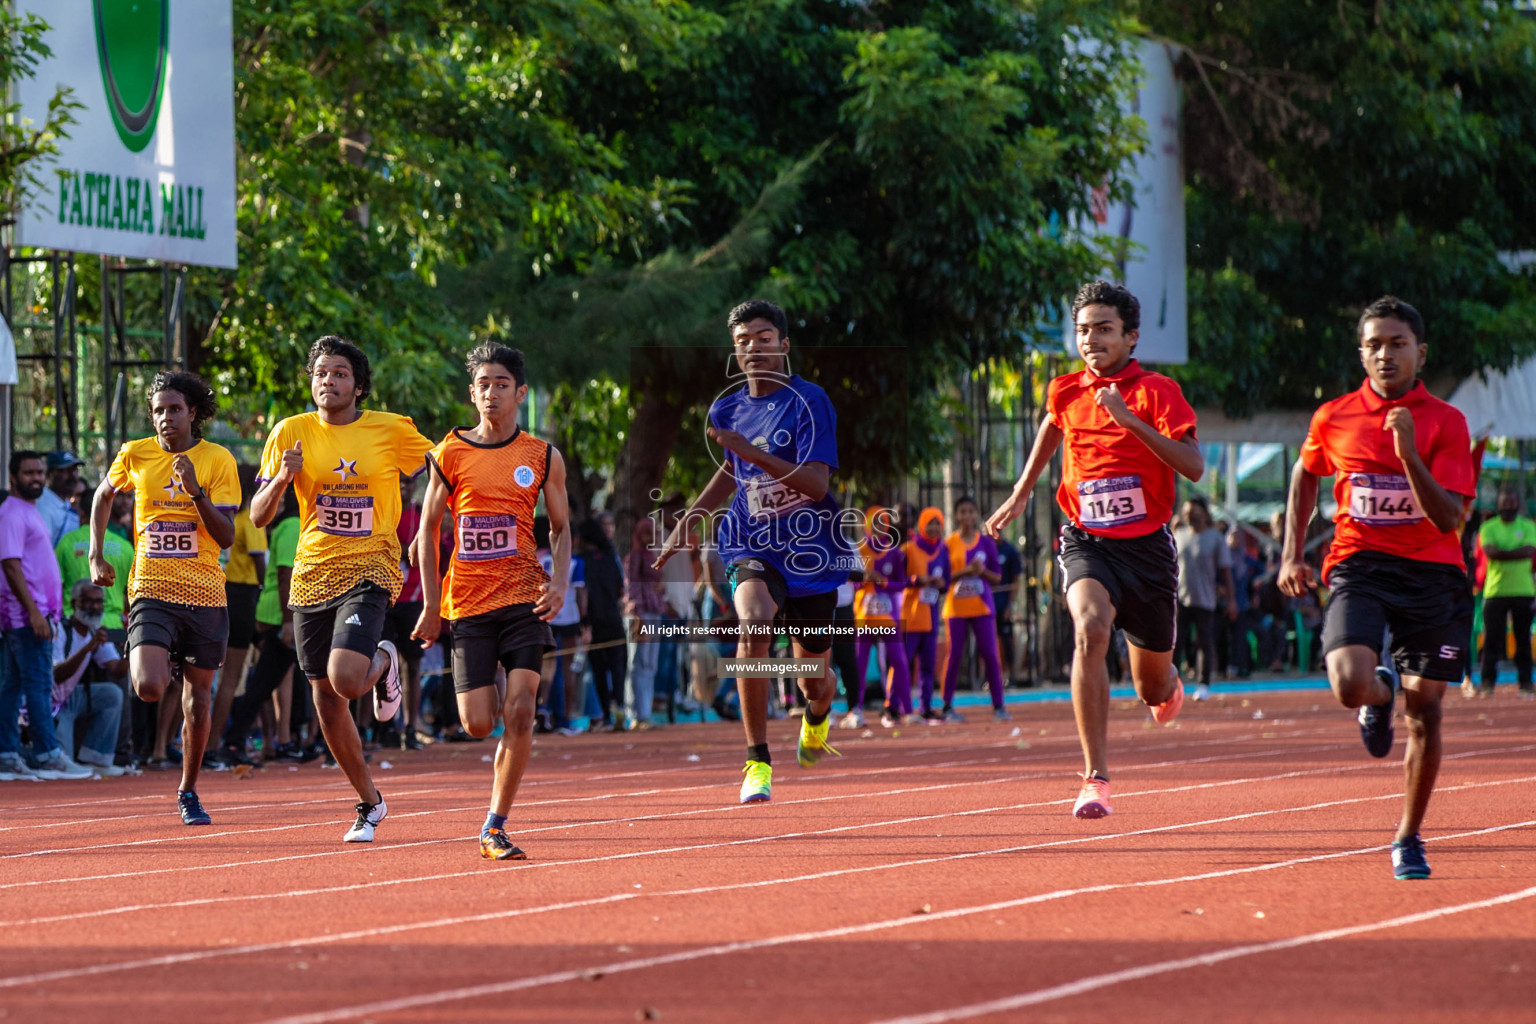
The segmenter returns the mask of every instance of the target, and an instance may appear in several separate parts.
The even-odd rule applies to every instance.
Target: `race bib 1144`
[[[1146,501],[1139,474],[1119,477],[1080,482],[1078,486],[1080,525],[1085,528],[1112,528],[1144,520],[1147,516]]]
[[[458,519],[458,536],[457,557],[462,561],[485,561],[511,557],[517,553],[516,517],[512,515],[495,515],[479,516],[461,515]]]
[[[1406,525],[1422,521],[1425,517],[1415,500],[1407,477],[1403,475],[1354,473],[1349,476],[1350,490],[1349,511],[1352,518],[1363,525],[1380,526]]]

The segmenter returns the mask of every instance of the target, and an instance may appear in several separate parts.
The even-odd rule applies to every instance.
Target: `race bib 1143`
[[[1349,476],[1350,488],[1349,512],[1352,518],[1363,525],[1380,526],[1406,525],[1422,521],[1425,517],[1415,500],[1407,477],[1403,475],[1354,473]]]
[[[1080,482],[1078,486],[1080,525],[1085,528],[1112,528],[1144,520],[1147,516],[1146,501],[1139,474],[1120,477]]]

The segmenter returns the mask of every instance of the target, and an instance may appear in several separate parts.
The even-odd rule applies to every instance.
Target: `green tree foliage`
[[[1354,330],[1360,308],[1383,292],[1398,294],[1424,311],[1431,350],[1429,375],[1456,377],[1509,366],[1536,350],[1536,280],[1501,261],[1500,255],[1536,247],[1536,23],[1507,4],[1465,0],[1389,3],[1348,0],[1175,0],[1131,5],[1154,33],[1185,47],[1179,67],[1185,86],[1184,142],[1188,172],[1191,362],[1176,372],[1196,401],[1220,404],[1235,416],[1274,406],[1303,407],[1357,385],[1360,375]]]
[[[897,474],[942,452],[930,395],[957,370],[996,355],[1018,356],[1022,340],[1079,282],[1106,263],[1104,251],[1059,227],[1086,213],[1091,187],[1113,180],[1142,139],[1141,125],[1119,105],[1135,78],[1123,24],[1105,5],[1067,0],[1008,3],[828,3],[821,0],[703,0],[695,9],[714,16],[707,45],[690,50],[687,61],[588,85],[576,99],[573,116],[621,158],[623,180],[688,182],[688,205],[663,217],[665,232],[602,255],[593,273],[520,274],[520,260],[498,258],[490,317],[526,348],[554,364],[579,352],[623,373],[621,350],[630,345],[714,345],[725,356],[724,314],[736,301],[756,293],[777,300],[791,312],[791,337],[799,348],[874,347],[888,354],[862,370],[871,399],[845,411],[847,464],[890,464]],[[632,381],[636,423],[627,451],[631,496],[637,504],[662,481],[672,440],[679,436],[687,407],[669,399],[666,378]],[[922,431],[888,429],[879,418],[916,412]],[[891,449],[901,435],[922,442],[905,451]],[[677,453],[683,464],[707,464],[688,453]]]
[[[581,265],[585,253],[648,236],[655,212],[677,202],[673,181],[620,177],[621,159],[610,145],[568,117],[569,95],[592,81],[626,77],[640,61],[666,65],[691,33],[687,6],[638,0],[445,4],[420,0],[235,0],[239,271],[199,271],[193,292],[201,297],[197,364],[216,375],[232,399],[287,414],[303,407],[302,365],[309,343],[322,334],[341,333],[375,355],[378,402],[440,426],[463,396],[460,354],[470,341],[469,324],[436,287],[439,270],[486,258],[509,243],[549,263],[557,252]]]
[[[61,88],[50,98],[45,121],[41,125],[20,118],[20,105],[9,91],[0,105],[0,196],[7,211],[15,211],[39,188],[48,161],[58,152],[57,139],[68,137],[68,126],[75,121],[71,112],[81,106],[71,98],[69,90]],[[32,77],[39,62],[51,56],[52,50],[44,41],[49,25],[35,15],[18,16],[9,6],[0,7],[0,81],[12,86],[21,79]]]

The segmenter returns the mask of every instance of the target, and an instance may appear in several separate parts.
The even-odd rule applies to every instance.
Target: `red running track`
[[[541,737],[509,829],[533,859],[517,865],[480,862],[473,838],[485,813],[491,745],[439,746],[376,772],[391,812],[371,847],[340,844],[353,800],[339,776],[316,765],[207,776],[200,791],[216,825],[189,830],[174,815],[172,775],[0,787],[0,1018],[8,1021],[802,1021],[1105,1020],[1530,1021],[1536,986],[1536,704],[1448,697],[1446,761],[1426,832],[1434,878],[1417,884],[1393,881],[1386,849],[1401,807],[1401,741],[1388,762],[1366,757],[1350,715],[1319,693],[1280,693],[1189,704],[1175,727],[1151,727],[1140,708],[1117,701],[1111,732],[1116,815],[1089,823],[1070,817],[1080,757],[1066,704],[1019,706],[1015,722],[833,734],[844,755],[808,772],[793,765],[794,719],[771,728],[779,764],[772,804],[737,805],[742,739],[737,725],[684,726],[629,736]]]

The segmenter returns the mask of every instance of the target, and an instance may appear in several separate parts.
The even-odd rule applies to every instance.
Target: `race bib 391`
[[[346,537],[365,537],[371,535],[373,531],[374,499],[369,496],[342,496],[322,494],[315,504],[319,531],[330,535]]]

